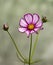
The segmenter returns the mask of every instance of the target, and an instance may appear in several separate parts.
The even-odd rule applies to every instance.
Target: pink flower
[[[30,34],[31,34],[35,32],[36,33],[37,33],[39,32],[37,31],[42,29],[42,24],[43,26],[42,20],[40,18],[38,14],[33,14],[33,15],[29,13],[27,14],[25,14],[23,18],[20,19],[20,24],[19,22],[20,28],[18,30],[21,32],[25,32],[29,38]]]

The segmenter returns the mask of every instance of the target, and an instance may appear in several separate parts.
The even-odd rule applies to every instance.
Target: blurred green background
[[[14,46],[8,34],[6,34],[8,33],[2,30],[2,26],[5,22],[6,23],[9,25],[9,31],[15,40],[17,44],[19,49],[23,55],[27,58],[28,58],[29,46],[30,43],[28,42],[30,41],[29,38],[27,38],[26,34],[21,34],[23,33],[18,32],[17,27],[19,27],[19,21],[21,17],[24,17],[22,16],[26,13],[30,13],[34,14],[32,13],[38,13],[42,18],[42,16],[46,16],[48,20],[48,22],[44,24],[44,30],[40,32],[39,39],[35,52],[34,57],[33,55],[33,60],[39,58],[45,59],[44,60],[43,62],[40,62],[32,65],[53,65],[53,0],[0,0],[0,65],[23,65],[23,63],[21,63],[18,59],[16,55],[16,51]],[[36,34],[33,34],[33,43],[35,40]]]

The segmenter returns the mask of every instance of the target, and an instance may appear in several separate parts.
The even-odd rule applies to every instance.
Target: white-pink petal
[[[28,38],[30,35],[30,31],[26,30],[28,31],[25,31],[25,32],[27,35]]]
[[[40,19],[38,14],[33,14],[33,23],[36,24],[34,23],[38,22],[39,18]]]
[[[26,30],[26,28],[19,28],[17,29],[21,32],[25,32]]]
[[[34,33],[34,30],[33,30],[29,32],[32,33],[30,34]]]
[[[41,27],[43,23],[41,22],[43,21],[39,20],[36,25],[36,27]]]
[[[21,19],[19,24],[21,25],[19,26],[27,27],[27,23],[26,22],[23,18]]]
[[[28,24],[32,23],[32,16],[33,18],[32,14],[25,14],[24,17],[26,21]]]
[[[35,28],[34,31],[38,31],[39,29],[40,28]]]

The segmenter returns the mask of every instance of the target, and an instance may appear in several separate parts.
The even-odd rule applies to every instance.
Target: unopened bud
[[[47,18],[46,17],[42,17],[43,24],[44,23],[48,22],[47,21]]]
[[[4,24],[3,26],[3,30],[6,31],[8,31],[9,27],[7,24]]]

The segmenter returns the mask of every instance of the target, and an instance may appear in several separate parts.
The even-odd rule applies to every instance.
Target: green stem
[[[14,40],[8,30],[7,32],[9,35],[17,51],[22,58],[22,59],[26,61],[26,60],[22,55],[18,49],[18,48]]]
[[[36,38],[33,49],[32,49],[31,60],[33,56],[35,51],[36,46],[38,41],[39,36],[39,32],[36,37]]]
[[[17,53],[16,53],[19,60],[23,63],[25,64],[24,65],[26,64],[24,63],[28,64],[29,64],[29,62],[24,61],[19,57]],[[32,64],[37,63],[43,60],[41,59],[39,60],[38,60],[30,62],[31,65]]]
[[[37,63],[42,61],[42,59],[41,59],[39,60],[37,60],[30,63],[32,64]]]
[[[22,57],[18,59],[25,64],[26,63],[26,64],[29,64],[29,65],[35,63],[39,62],[40,60],[31,62],[31,49],[32,49],[32,34],[31,34],[31,37],[30,40],[31,40],[31,42],[30,42],[29,62],[22,55],[18,49],[18,48],[14,40],[9,32],[9,31],[6,32],[8,33],[18,53],[19,53],[20,56]],[[35,45],[33,49],[35,48],[36,45],[34,44]],[[37,37],[38,37],[38,34]],[[37,40],[36,41],[37,42]],[[18,55],[17,56],[18,57]],[[21,58],[23,58],[21,59]],[[22,59],[24,59],[22,60]],[[34,52],[34,51],[33,51]],[[24,60],[24,61],[23,61]]]
[[[24,60],[24,61],[19,57],[17,53],[16,53],[19,60],[23,63],[25,64],[23,65],[28,64],[29,64],[29,62],[28,62]],[[43,60],[41,59],[39,60],[38,60],[30,62],[31,65],[32,64],[37,63]]]
[[[25,62],[19,57],[17,53],[16,54],[18,59],[23,63]]]
[[[31,60],[31,56],[32,44],[32,33],[31,36],[30,41],[31,39],[30,43],[30,47],[29,56],[29,65],[30,65]]]

